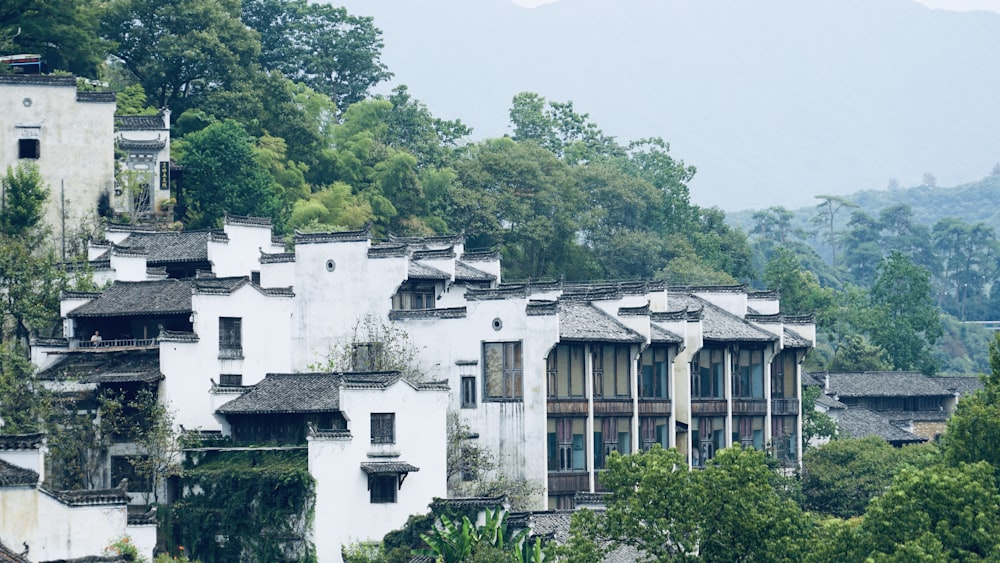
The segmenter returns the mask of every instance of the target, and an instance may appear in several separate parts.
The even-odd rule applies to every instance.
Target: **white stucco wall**
[[[219,277],[242,276],[250,276],[252,271],[261,271],[259,260],[261,251],[272,253],[271,230],[269,226],[258,226],[238,223],[227,220],[224,226],[224,232],[228,235],[229,241],[225,242],[210,241],[208,245],[208,256],[213,265],[213,271]]]
[[[313,538],[318,560],[324,563],[342,561],[341,545],[362,541],[378,541],[388,532],[402,526],[410,515],[426,512],[433,497],[446,497],[446,419],[447,391],[417,390],[403,381],[399,381],[385,390],[340,390],[341,410],[347,415],[351,437],[346,439],[309,438],[309,471],[316,481],[316,503]],[[361,469],[361,462],[406,462],[420,469],[408,474],[397,492],[397,503],[371,503],[367,475]],[[372,412],[395,412],[396,443],[392,445],[371,445],[370,418]]]
[[[0,81],[0,171],[19,162],[19,139],[38,139],[40,158],[28,160],[37,164],[50,192],[44,220],[51,227],[55,240],[61,240],[62,232],[61,214],[65,208],[67,232],[77,227],[82,218],[96,209],[99,194],[112,190],[114,174],[114,119],[115,103],[78,102],[74,78],[8,76]],[[64,181],[66,205],[62,205],[60,194],[60,181]]]
[[[214,413],[218,405],[217,399],[210,396],[211,380],[220,383],[220,374],[241,374],[243,385],[252,385],[263,379],[267,373],[283,373],[291,371],[290,330],[293,314],[291,297],[265,295],[250,284],[245,284],[229,295],[193,295],[194,331],[199,337],[195,343],[167,341],[160,343],[161,372],[166,376],[162,386],[163,398],[175,412],[175,423],[188,429],[221,430],[220,422]],[[241,317],[243,359],[232,359],[219,357],[219,317]]]
[[[127,507],[123,504],[84,506],[68,506],[42,491],[38,496],[39,521],[44,524],[39,530],[35,545],[31,549],[31,557],[39,561],[58,559],[67,559],[103,553],[103,549],[127,534]]]

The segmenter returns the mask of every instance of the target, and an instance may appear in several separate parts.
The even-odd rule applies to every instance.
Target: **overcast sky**
[[[969,11],[982,10],[1000,13],[1000,0],[914,0],[919,3],[932,8],[956,11]],[[514,4],[531,8],[550,3],[560,1],[558,0],[512,0]]]

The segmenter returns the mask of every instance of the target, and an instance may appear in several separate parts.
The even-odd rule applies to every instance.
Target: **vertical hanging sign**
[[[164,161],[159,163],[159,189],[164,190],[169,190],[170,186],[169,161]]]

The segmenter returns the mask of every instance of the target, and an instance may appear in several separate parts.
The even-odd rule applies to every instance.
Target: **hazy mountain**
[[[857,204],[861,209],[876,218],[883,209],[899,204],[908,204],[912,208],[914,222],[930,227],[945,217],[958,218],[970,224],[982,222],[992,227],[996,232],[1000,233],[1000,185],[1000,175],[994,174],[977,181],[951,187],[932,187],[923,185],[909,188],[866,190],[844,196],[848,200]],[[807,231],[816,229],[809,221],[817,214],[816,205],[820,200],[814,200],[814,204],[795,209],[788,208],[794,213],[793,226]],[[748,232],[753,228],[752,209],[727,214],[727,222]],[[837,217],[842,229],[847,224],[852,210],[847,209]],[[816,243],[817,247],[825,251],[825,245]]]
[[[813,195],[884,187],[892,177],[904,185],[917,184],[925,171],[933,173],[941,184],[956,184],[984,176],[1000,158],[1000,104],[995,102],[1000,83],[1000,15],[984,12],[957,13],[930,9],[908,0],[774,0],[753,3],[742,0],[563,0],[528,10],[505,0],[345,0],[349,12],[372,16],[385,35],[384,61],[397,76],[393,84],[404,83],[440,117],[461,119],[474,127],[477,138],[506,134],[510,98],[526,89],[558,101],[571,100],[609,133],[627,139],[661,135],[672,144],[673,154],[700,169],[691,187],[694,202],[730,210],[781,205],[791,208],[809,204]]]

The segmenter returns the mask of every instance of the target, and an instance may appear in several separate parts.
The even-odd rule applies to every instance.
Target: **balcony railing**
[[[149,349],[158,347],[159,343],[158,338],[147,338],[143,339],[109,339],[98,341],[69,339],[70,349],[77,351],[104,352],[126,349]]]
[[[799,399],[772,399],[772,415],[794,415],[798,414],[799,408]]]

